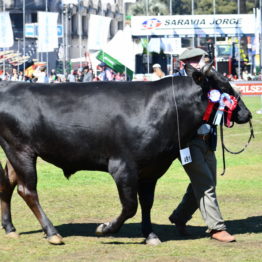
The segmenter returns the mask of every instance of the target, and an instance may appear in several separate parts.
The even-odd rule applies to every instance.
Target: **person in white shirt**
[[[35,82],[40,83],[48,83],[49,81],[48,76],[47,78],[46,67],[44,66],[40,66],[42,67],[37,67],[37,68],[34,73],[34,75],[37,79],[37,81]]]
[[[155,64],[151,67],[153,68],[153,72],[151,78],[152,81],[158,80],[165,76],[164,72],[161,70],[161,65],[159,64]]]

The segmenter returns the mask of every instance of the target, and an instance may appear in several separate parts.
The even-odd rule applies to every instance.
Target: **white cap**
[[[151,67],[156,68],[161,68],[161,65],[159,64],[155,64]]]

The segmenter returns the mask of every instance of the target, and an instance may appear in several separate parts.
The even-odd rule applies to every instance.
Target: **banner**
[[[222,36],[220,35],[231,36],[254,35],[256,30],[255,15],[253,14],[234,14],[224,15],[221,14],[217,15],[185,15],[163,16],[132,16],[131,21],[132,35],[135,36],[163,36],[167,35],[178,36],[196,36],[194,35],[203,36]]]
[[[91,50],[99,50],[103,49],[107,42],[109,33],[109,28],[111,20],[111,18],[102,16],[96,15],[91,14],[90,17],[89,21],[88,38],[88,49]]]
[[[0,12],[0,48],[5,48],[12,47],[14,43],[13,31],[12,29],[11,20],[9,14],[9,12]]]
[[[260,47],[261,43],[260,42],[261,26],[262,26],[261,19],[261,13],[260,9],[257,9],[256,24],[256,26],[255,31],[256,29],[255,36],[255,54],[260,54]]]
[[[230,81],[231,86],[241,93],[243,95],[262,95],[262,82],[260,81],[247,81],[245,82],[239,81],[231,82]]]
[[[50,52],[54,51],[55,48],[58,48],[58,44],[57,25],[58,13],[50,12],[38,12],[38,52]]]
[[[124,30],[119,30],[114,37],[106,46],[102,51],[98,52],[97,59],[105,63],[116,72],[120,72],[121,73],[126,72],[128,76],[132,79],[133,73],[135,69],[135,62],[134,47],[132,39],[131,30],[129,26],[126,26]]]

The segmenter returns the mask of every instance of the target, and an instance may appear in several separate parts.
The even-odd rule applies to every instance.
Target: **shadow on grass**
[[[191,236],[185,238],[178,235],[174,225],[169,225],[153,224],[153,230],[159,237],[163,242],[173,240],[197,239],[202,238],[207,236],[206,232],[205,234],[206,227],[194,226],[188,226],[188,231],[190,232]],[[227,227],[230,233],[235,234],[258,233],[262,233],[262,216],[257,216],[253,217],[249,217],[245,219],[226,221]],[[96,228],[100,224],[92,223],[70,223],[56,226],[56,228],[60,234],[64,237],[76,236],[91,237],[97,237],[95,233]],[[140,223],[124,224],[119,232],[112,235],[113,238],[138,238],[142,237],[141,230],[140,231],[141,226]],[[35,231],[21,232],[20,235],[27,234],[32,234],[42,232],[42,230],[37,230]],[[117,244],[124,244],[124,242],[115,241],[108,243]]]

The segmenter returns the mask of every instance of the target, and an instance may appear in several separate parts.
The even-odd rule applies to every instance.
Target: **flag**
[[[148,51],[151,52],[160,53],[161,49],[161,39],[159,38],[151,38],[148,44]]]
[[[103,49],[107,42],[109,33],[109,28],[111,20],[111,18],[102,16],[96,15],[91,14],[90,17],[89,21],[88,38],[88,49],[91,50],[99,50]]]
[[[54,48],[58,48],[58,44],[57,25],[58,13],[50,12],[38,12],[38,52],[50,52],[54,51]]]
[[[97,58],[98,60],[102,61],[106,64],[116,72],[120,72],[121,73],[126,72],[131,79],[135,70],[135,60],[134,47],[132,39],[131,30],[129,26],[126,26],[124,30],[119,30],[114,37],[106,46],[103,50],[98,53]]]
[[[9,14],[9,12],[0,12],[0,46],[1,48],[5,48],[12,47],[14,43],[13,31],[12,29],[11,20]]]
[[[161,38],[161,40],[163,44],[163,52],[166,54],[178,54],[182,53],[182,49],[181,38],[171,38],[167,37],[165,38]]]

